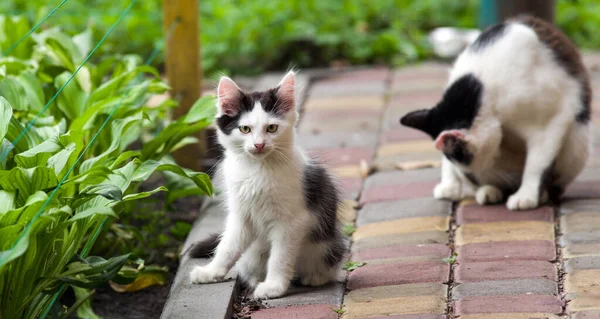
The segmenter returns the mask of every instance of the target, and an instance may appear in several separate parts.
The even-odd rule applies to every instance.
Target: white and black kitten
[[[294,73],[290,71],[276,88],[263,92],[248,93],[241,91],[231,79],[224,77],[219,82],[216,123],[219,143],[224,147],[224,159],[219,168],[218,174],[224,182],[223,189],[226,196],[227,215],[225,229],[216,248],[213,260],[207,266],[197,267],[189,274],[193,283],[208,283],[222,280],[235,263],[239,277],[254,289],[254,297],[262,299],[283,296],[295,276],[305,285],[317,286],[341,278],[340,265],[344,257],[346,248],[337,217],[337,210],[341,199],[333,180],[325,169],[307,157],[295,143],[295,127],[298,117],[294,97]],[[202,243],[193,250],[203,251]]]
[[[491,27],[482,33],[457,59],[450,74],[449,84],[440,102],[433,108],[411,112],[400,120],[402,124],[426,132],[434,139],[437,149],[444,153],[441,182],[434,190],[434,197],[455,200],[474,195],[479,204],[496,203],[508,195],[507,207],[512,210],[532,209],[549,198],[558,198],[567,186],[582,170],[590,154],[590,118],[591,92],[588,74],[576,49],[567,37],[547,22],[527,15]]]

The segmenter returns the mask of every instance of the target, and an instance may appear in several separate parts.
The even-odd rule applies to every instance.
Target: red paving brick
[[[408,257],[429,256],[442,258],[450,256],[450,250],[446,245],[438,244],[424,244],[420,245],[399,245],[379,248],[365,249],[358,252],[354,255],[353,259],[363,261],[375,259],[393,258],[402,257]]]
[[[368,319],[446,319],[446,315],[428,314],[412,314],[408,315],[400,315],[384,316],[368,317]]]
[[[556,247],[554,241],[536,240],[531,241],[507,242],[496,242],[469,244],[457,248],[457,257],[459,262],[503,261],[504,260],[528,260],[553,261],[556,257]]]
[[[377,110],[361,109],[356,110],[348,109],[343,111],[343,116],[344,117],[340,118],[340,110],[326,110],[312,111],[308,112],[303,115],[302,121],[313,122],[322,122],[324,124],[330,121],[335,121],[356,119],[375,118],[380,118],[380,111]]]
[[[422,132],[417,130],[403,127],[388,130],[382,133],[381,144],[390,143],[396,143],[405,141],[416,140],[432,140],[429,136]]]
[[[407,262],[392,264],[367,265],[357,269],[349,274],[347,289],[352,290],[362,288],[392,285],[396,285],[410,283],[447,282],[449,273],[449,264],[439,260],[439,262]]]
[[[369,147],[349,147],[347,148],[334,148],[314,150],[311,150],[307,153],[317,158],[323,163],[328,166],[337,166],[359,164],[363,161],[370,163],[374,153],[374,149]]]
[[[600,181],[589,181],[587,182],[576,182],[568,186],[563,197],[566,199],[575,199],[596,198],[600,198]]]
[[[362,186],[362,179],[358,178],[354,178],[350,177],[351,178],[339,178],[338,180],[340,188],[342,192],[345,196],[347,198],[353,198],[359,193]]]
[[[455,303],[454,311],[457,316],[466,314],[489,313],[526,313],[530,312],[535,313],[558,313],[562,312],[562,303],[559,298],[555,296],[539,295],[504,295],[500,296],[487,296],[467,297],[463,298]]]
[[[309,305],[288,307],[284,307],[265,309],[252,313],[252,319],[281,319],[285,318],[296,319],[306,319],[310,318],[319,319],[338,319],[338,314],[332,310],[340,307],[337,305],[330,305],[321,304],[317,305]]]
[[[376,202],[405,199],[429,197],[432,196],[433,189],[438,182],[439,181],[429,181],[427,182],[420,182],[405,184],[383,186],[368,188],[362,192],[360,201],[361,203]]]
[[[507,261],[473,262],[466,262],[460,263],[455,268],[455,281],[460,283],[512,279],[535,278],[542,278],[557,281],[557,272],[555,267],[552,263],[544,261],[531,261],[509,260]]]
[[[480,205],[475,204],[458,207],[456,221],[458,225],[461,225],[469,223],[481,223],[503,221],[520,221],[524,220],[537,221],[544,221],[553,222],[553,208],[546,206],[525,212],[519,211],[511,211],[507,209],[505,205],[482,206]]]

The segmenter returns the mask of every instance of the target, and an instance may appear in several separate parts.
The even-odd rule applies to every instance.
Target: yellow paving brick
[[[563,233],[582,232],[586,232],[595,230],[600,229],[600,213],[596,212],[580,212],[564,215],[561,218],[561,230]]]
[[[330,170],[334,176],[341,178],[348,177],[362,177],[362,173],[360,165],[347,165],[343,166],[338,166],[330,169]]]
[[[304,106],[305,110],[346,110],[350,109],[359,110],[378,110],[382,108],[384,104],[383,98],[379,96],[351,96],[349,97],[323,98],[310,98]]]
[[[600,293],[600,269],[595,269],[591,270],[579,270],[572,273],[566,274],[564,286],[567,293],[575,293],[579,294],[586,293]]]
[[[420,161],[415,161],[399,162],[395,164],[396,169],[403,170],[412,170],[428,168],[439,167],[441,166],[441,161],[439,160],[424,160]]]
[[[424,232],[419,232],[399,234],[392,234],[384,236],[367,237],[360,240],[355,240],[352,246],[352,251],[358,251],[362,249],[376,248],[387,247],[397,245],[408,245],[431,244],[444,244],[448,242],[448,233],[445,231],[426,231]]]
[[[379,147],[377,154],[378,157],[399,155],[411,153],[440,153],[435,148],[434,143],[430,140],[418,140],[414,141],[409,141],[397,143],[388,144],[384,144]]]
[[[567,312],[571,313],[573,312],[587,310],[600,310],[600,291],[595,293],[581,293],[575,294],[574,298],[568,303],[567,308]]]
[[[600,255],[600,244],[573,244],[563,248],[563,254],[564,258],[570,258],[588,256],[596,256]]]
[[[439,283],[422,283],[420,284],[408,284],[384,286],[380,287],[365,288],[354,290],[348,293],[344,299],[344,304],[348,305],[350,304],[372,302],[373,300],[394,298],[412,296],[437,296],[444,299],[447,295],[447,286]]]
[[[460,316],[460,319],[559,319],[560,317],[553,314],[545,313],[486,313],[482,314],[465,314]]]
[[[537,221],[513,221],[511,222],[477,223],[463,225],[457,229],[455,241],[457,245],[462,245],[474,243],[508,241],[531,240],[547,240],[554,241],[554,226],[552,223]]]
[[[376,236],[381,236],[393,234],[430,231],[444,231],[448,229],[449,223],[449,217],[433,216],[431,217],[409,218],[383,222],[368,224],[358,228],[353,237],[355,241],[362,240],[360,239]]]
[[[346,310],[342,318],[347,319],[362,318],[376,316],[398,315],[407,314],[441,314],[445,312],[446,306],[446,298],[435,296],[411,296],[407,297],[403,297],[373,300],[369,302],[348,304],[343,308]]]
[[[344,223],[351,223],[355,221],[356,217],[356,212],[357,202],[353,200],[344,200],[338,208],[337,217]]]
[[[475,199],[473,198],[467,198],[460,201],[459,206],[464,206],[477,205],[477,203]]]

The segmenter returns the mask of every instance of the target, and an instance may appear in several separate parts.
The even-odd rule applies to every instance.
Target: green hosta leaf
[[[112,170],[104,166],[97,166],[82,174],[74,176],[66,180],[62,185],[65,186],[72,184],[99,184],[106,180],[113,172]]]
[[[93,36],[92,31],[89,27],[85,31],[72,37],[72,41],[78,49],[82,57],[86,56],[91,52],[93,44]]]
[[[20,167],[27,168],[32,168],[38,166],[45,165],[52,154],[60,150],[62,147],[57,137],[52,139],[47,140],[36,146],[24,152],[15,155],[15,161]]]
[[[86,209],[80,212],[78,212],[72,217],[67,221],[71,222],[76,221],[82,219],[92,216],[99,215],[104,215],[113,217],[117,218],[117,216],[114,212],[112,208],[108,207],[95,207],[87,209]]]
[[[93,92],[90,98],[90,103],[92,103],[111,96],[115,95],[119,91],[125,89],[127,85],[139,74],[148,73],[152,74],[158,78],[160,76],[154,68],[149,66],[139,66],[133,70],[120,75],[115,77],[108,81],[104,83]]]
[[[148,197],[158,192],[164,191],[168,191],[167,187],[161,186],[151,191],[137,193],[135,194],[130,194],[123,197],[123,201],[131,201],[140,199]]]
[[[190,179],[208,196],[212,196],[213,190],[212,184],[208,175],[204,173],[199,173],[188,170],[185,170],[174,164],[163,164],[159,162],[150,160],[144,162],[136,169],[132,179],[134,181],[144,181],[155,171],[168,171]]]
[[[19,81],[22,86],[25,93],[26,98],[29,104],[30,111],[36,113],[41,111],[45,105],[45,99],[42,85],[41,83],[33,71],[22,72],[19,76]]]
[[[192,124],[188,124],[181,121],[171,123],[158,134],[150,141],[143,146],[142,151],[142,160],[161,158],[167,154],[186,137],[200,131],[211,124],[209,121],[202,121]]]
[[[123,163],[133,157],[137,157],[141,155],[141,151],[128,151],[121,153],[117,158],[111,165],[111,169],[115,169],[117,168]]]
[[[0,272],[4,266],[11,261],[19,257],[25,253],[29,244],[29,235],[31,231],[31,228],[26,228],[25,232],[22,238],[15,246],[10,248],[6,250],[0,251]],[[17,225],[9,227],[6,227],[2,229],[3,236],[13,234],[9,237],[14,238],[12,241],[7,240],[7,238],[2,238],[3,242],[1,243],[14,243],[17,239],[21,229],[22,229],[22,226]]]
[[[203,96],[194,103],[185,117],[183,122],[188,124],[195,123],[201,121],[206,121],[211,122],[214,118],[216,114],[216,98],[213,96]]]
[[[110,184],[101,184],[89,186],[83,189],[80,193],[87,195],[99,195],[109,200],[114,201],[119,201],[123,199],[123,194],[120,188],[114,185]]]
[[[28,169],[24,169],[19,167],[15,167],[7,174],[0,178],[0,185],[4,190],[11,191],[18,191],[18,203],[24,203],[28,196],[40,190],[46,190],[56,186],[58,182],[57,181],[56,175],[52,169],[47,167],[37,167]]]
[[[366,262],[348,261],[344,264],[343,269],[350,272],[366,265],[367,264]]]
[[[83,88],[79,85],[77,81],[71,81],[57,97],[56,102],[58,107],[70,121],[80,116],[83,112],[85,108],[87,99],[87,95]],[[57,89],[58,89],[64,85],[71,75],[70,73],[65,72],[56,77],[54,84]]]
[[[12,117],[12,108],[10,104],[4,97],[0,96],[0,141],[2,141],[8,130],[10,121]]]
[[[77,317],[81,318],[92,319],[103,319],[99,316],[93,311],[91,301],[91,297],[95,292],[87,289],[76,287],[72,287],[74,291],[77,301],[68,311],[76,310]],[[66,313],[64,318],[70,318]]]
[[[25,91],[23,87],[18,79],[13,77],[7,77],[0,81],[0,96],[4,97],[7,100],[14,110],[27,110],[27,103]]]
[[[13,210],[15,206],[15,197],[16,191],[8,192],[10,191],[0,190],[0,214],[3,214],[9,211],[9,210]]]
[[[98,287],[104,284],[118,274],[119,271],[131,256],[131,254],[121,256],[112,258],[108,260],[95,256],[89,257],[84,260],[77,261],[72,263],[67,266],[67,270],[56,278],[57,280],[73,286],[90,289]]]
[[[23,60],[17,59],[12,56],[7,57],[0,57],[0,65],[4,70],[3,76],[11,75],[16,76],[27,70],[32,70],[37,68],[37,63],[33,60]]]

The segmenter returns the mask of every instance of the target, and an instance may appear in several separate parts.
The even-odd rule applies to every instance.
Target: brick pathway
[[[368,263],[350,273],[346,285],[332,285],[318,289],[296,288],[286,297],[264,302],[269,308],[253,313],[252,318],[338,318],[338,311],[345,318],[394,318],[403,319],[480,318],[487,319],[568,318],[600,318],[600,161],[596,157],[567,192],[567,199],[560,209],[545,207],[526,212],[510,212],[503,206],[481,207],[468,200],[453,207],[452,203],[433,200],[431,191],[440,178],[440,157],[429,137],[398,125],[399,117],[408,111],[433,105],[440,96],[446,80],[446,64],[425,64],[399,70],[373,69],[349,72],[314,83],[307,94],[299,127],[300,143],[327,162],[340,179],[350,208],[339,212],[350,223],[356,223],[350,260]],[[594,71],[595,106],[594,124],[600,124],[600,78]],[[589,64],[600,62],[600,57],[587,57]],[[367,174],[373,166],[376,172]]]

